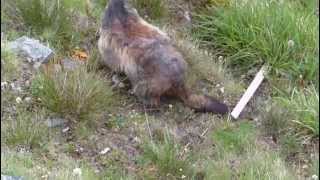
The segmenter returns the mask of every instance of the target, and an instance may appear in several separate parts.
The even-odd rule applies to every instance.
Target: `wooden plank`
[[[231,113],[231,116],[236,119],[238,118],[241,112],[242,112],[246,105],[252,97],[255,92],[262,82],[264,78],[265,66],[263,66],[256,75],[254,79],[249,86],[246,91],[243,95],[240,100],[235,107]]]

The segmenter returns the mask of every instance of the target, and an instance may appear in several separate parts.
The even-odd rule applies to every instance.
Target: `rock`
[[[22,102],[22,99],[19,97],[16,98],[16,103],[19,104]]]
[[[23,99],[25,100],[24,101],[28,103],[30,103],[32,99],[31,97],[27,97]]]
[[[62,118],[48,118],[45,123],[46,123],[46,125],[50,128],[58,127],[63,125],[67,123],[67,120],[66,120]]]
[[[99,153],[99,154],[103,155],[107,153],[111,150],[108,146],[107,148],[106,148]]]
[[[78,61],[77,61],[70,59],[66,58],[62,60],[61,63],[62,66],[64,70],[70,71],[74,70],[82,64]]]
[[[1,180],[23,180],[23,178],[19,176],[12,176],[2,175],[1,173]]]
[[[71,128],[67,127],[63,129],[62,132],[65,133],[69,131],[70,129]]]
[[[51,49],[43,45],[39,42],[39,40],[32,39],[25,36],[23,36],[10,43],[9,41],[8,48],[11,50],[19,54],[19,55],[26,56],[31,63],[36,64],[36,67],[44,63],[47,63],[53,55],[55,53]]]

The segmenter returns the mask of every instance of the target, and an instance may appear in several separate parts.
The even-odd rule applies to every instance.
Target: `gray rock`
[[[23,180],[23,178],[18,176],[12,176],[2,175],[1,173],[1,180]]]
[[[12,42],[9,42],[8,47],[8,48],[14,52],[15,52],[20,55],[26,56],[29,62],[36,64],[43,63],[47,63],[53,55],[55,53],[51,49],[43,45],[39,42],[39,40],[32,39],[25,36],[23,36],[19,38]]]
[[[64,70],[70,71],[74,70],[80,66],[81,64],[80,62],[66,58],[62,60],[61,63],[63,67]]]
[[[66,120],[62,118],[48,118],[45,122],[47,126],[47,127],[52,128],[62,126],[67,123],[67,120]]]

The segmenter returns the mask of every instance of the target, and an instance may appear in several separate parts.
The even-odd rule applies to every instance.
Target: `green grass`
[[[47,141],[49,137],[48,128],[45,126],[44,121],[45,115],[44,111],[30,112],[23,108],[18,107],[16,117],[7,118],[2,122],[1,131],[1,140],[7,145],[12,147],[18,145],[29,148],[35,148],[43,146]]]
[[[116,98],[105,80],[97,73],[91,72],[87,72],[86,67],[79,67],[78,69],[68,72],[59,72],[51,75],[43,73],[41,73],[33,80],[31,90],[34,96],[41,99],[41,104],[53,112],[60,114],[68,118],[75,118],[75,120],[90,120],[92,121],[100,116],[104,112],[111,109],[116,103]]]
[[[16,7],[17,11],[16,14],[11,14],[12,20],[16,16],[20,17],[24,25],[27,29],[31,31],[34,36],[41,36],[43,41],[49,41],[50,45],[58,49],[66,49],[70,48],[69,46],[73,40],[74,33],[72,25],[72,16],[69,9],[67,9],[67,2],[69,1],[63,0],[15,0],[9,3],[12,7]]]
[[[164,0],[132,0],[132,4],[135,9],[137,9],[138,12],[141,17],[144,18],[144,16],[148,16],[151,20],[159,20],[168,16],[168,10],[166,4]],[[150,20],[148,19],[146,19],[146,20]]]
[[[162,178],[177,179],[182,178],[180,177],[185,176],[190,179],[193,175],[193,171],[187,157],[180,156],[184,149],[180,147],[178,143],[174,141],[173,137],[169,136],[168,132],[164,135],[163,142],[148,142],[144,145],[143,150],[143,154],[142,159],[152,167],[152,165],[156,167],[156,170],[158,178]]]
[[[226,154],[223,159],[219,160],[212,161],[208,163],[205,173],[205,178],[203,178],[207,180],[214,179],[228,179],[251,180],[257,180],[255,179],[264,180],[274,179],[277,180],[285,180],[298,179],[290,171],[286,166],[284,161],[282,161],[280,157],[275,153],[266,152],[260,151],[253,151],[243,156],[239,157],[235,157],[231,155]]]
[[[313,14],[314,12],[308,8],[303,8],[287,1],[283,3],[273,2],[266,0],[261,1],[251,0],[246,3],[241,1],[235,1],[230,6],[225,8],[221,7],[216,8],[212,8],[207,11],[195,15],[194,21],[193,36],[197,39],[204,45],[208,47],[220,50],[222,55],[226,56],[229,67],[233,67],[234,74],[242,74],[253,68],[259,68],[262,64],[267,63],[271,68],[271,74],[284,77],[294,81],[301,75],[306,81],[314,81],[316,76],[316,68],[317,60],[315,59],[317,50],[316,45],[317,23],[317,18]],[[314,1],[307,1],[309,7]],[[290,46],[290,41],[293,41]]]
[[[302,90],[294,89],[290,97],[288,98],[284,97],[280,97],[276,98],[282,106],[290,112],[290,116],[287,116],[293,126],[296,130],[296,134],[301,137],[301,136],[314,137],[319,137],[319,123],[318,119],[319,111],[319,95],[314,85],[309,87]]]
[[[17,56],[13,53],[7,49],[6,44],[1,42],[1,81],[9,81],[14,79],[18,77],[20,71],[19,64],[19,60]]]
[[[254,126],[254,124],[247,122],[242,122],[235,124],[231,124],[227,122],[221,126],[213,131],[213,141],[216,145],[218,149],[220,149],[224,151],[238,153],[243,153],[246,151],[250,150],[255,143],[256,130]]]
[[[9,151],[1,154],[1,174],[9,175],[14,176],[21,176],[28,180],[35,180],[47,178],[52,179],[63,180],[68,179],[72,180],[81,179],[85,180],[96,179],[103,179],[103,178],[95,174],[92,168],[90,168],[87,164],[79,162],[62,155],[59,155],[57,159],[53,164],[53,167],[49,167],[38,159],[34,154],[30,153],[17,153]],[[81,175],[79,176],[73,174],[73,170],[76,168],[81,168]]]

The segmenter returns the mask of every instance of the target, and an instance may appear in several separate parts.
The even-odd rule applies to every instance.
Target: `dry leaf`
[[[80,50],[74,50],[72,56],[72,58],[83,61],[87,60],[88,56],[89,55],[85,52]]]

